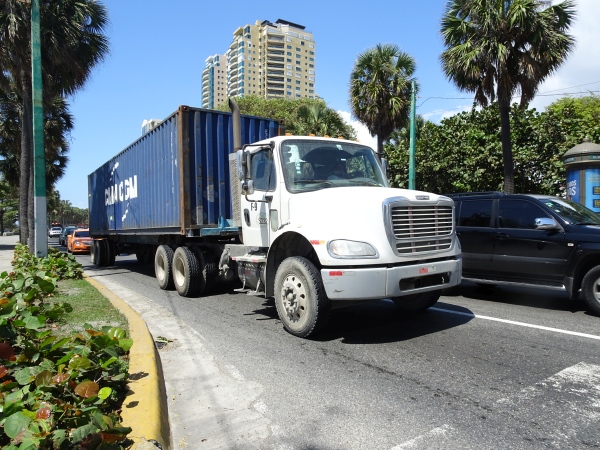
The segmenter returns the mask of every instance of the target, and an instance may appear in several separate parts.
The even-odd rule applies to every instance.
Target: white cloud
[[[375,151],[377,148],[377,138],[371,136],[366,126],[361,123],[353,118],[350,112],[338,110],[337,112],[343,119],[346,123],[350,125],[356,130],[357,134],[357,138],[359,142],[366,145],[372,147]]]

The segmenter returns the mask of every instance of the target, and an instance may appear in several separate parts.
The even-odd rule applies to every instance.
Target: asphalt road
[[[177,323],[162,331],[175,341],[180,330],[186,329],[199,338],[198,351],[219,376],[190,376],[186,390],[219,393],[231,397],[231,409],[243,411],[238,420],[230,417],[220,431],[231,437],[217,440],[200,426],[174,436],[174,448],[389,449],[473,449],[494,448],[527,449],[556,448],[583,449],[600,448],[600,318],[587,313],[582,302],[569,302],[566,294],[542,290],[507,288],[484,289],[468,283],[442,297],[435,307],[419,315],[400,312],[387,300],[365,303],[333,311],[329,328],[316,340],[303,340],[287,334],[280,324],[272,300],[234,292],[231,287],[220,287],[200,298],[182,298],[174,291],[160,291],[154,279],[152,266],[139,265],[133,257],[118,257],[114,268],[92,269],[87,254],[79,260],[98,277],[141,295],[164,323]],[[202,414],[215,414],[206,398],[189,405]],[[199,370],[192,362],[170,360],[180,370]],[[221,406],[228,402],[214,399]],[[241,432],[233,429],[242,423]],[[231,387],[221,391],[221,384]],[[194,423],[204,423],[199,416]]]

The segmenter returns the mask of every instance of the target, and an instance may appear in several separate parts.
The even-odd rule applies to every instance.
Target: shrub
[[[84,332],[76,332],[67,337],[57,337],[49,326],[71,307],[67,304],[44,302],[45,298],[53,293],[60,278],[81,278],[82,268],[72,257],[64,257],[53,253],[46,258],[36,258],[28,254],[26,246],[18,245],[15,251],[14,272],[0,274],[0,423],[4,432],[0,437],[0,446],[4,449],[65,449],[69,448],[110,449],[125,448],[131,445],[126,436],[132,429],[120,426],[119,411],[125,394],[127,375],[127,354],[132,344],[123,329],[107,326],[98,331],[86,324]]]

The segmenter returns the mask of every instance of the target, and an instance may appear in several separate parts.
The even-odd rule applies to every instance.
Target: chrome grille
[[[396,240],[396,249],[399,254],[428,252],[446,250],[452,247],[453,209],[448,205],[404,205],[392,207],[390,213],[391,224],[393,235]]]

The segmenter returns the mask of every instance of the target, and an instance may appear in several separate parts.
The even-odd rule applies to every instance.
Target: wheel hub
[[[289,319],[294,320],[299,320],[304,311],[304,300],[306,297],[306,292],[304,287],[300,281],[296,276],[290,275],[284,280],[281,292],[281,297],[284,308]]]

